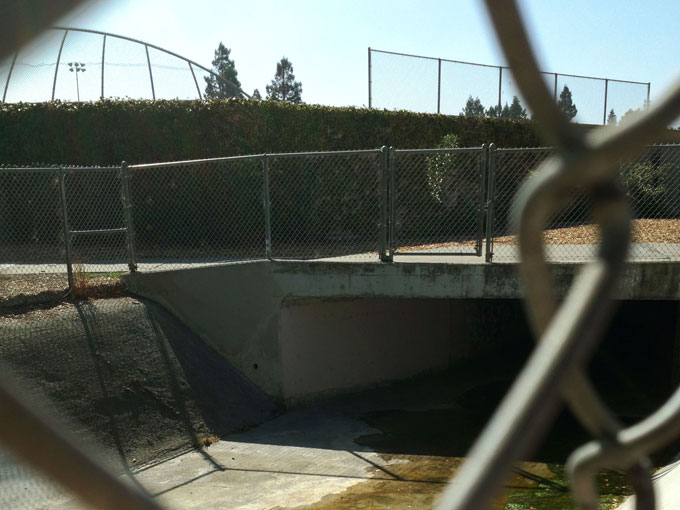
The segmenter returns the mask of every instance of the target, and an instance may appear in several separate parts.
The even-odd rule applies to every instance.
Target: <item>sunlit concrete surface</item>
[[[680,460],[679,460],[663,468],[654,474],[654,483],[656,498],[656,510],[680,510]],[[623,504],[619,506],[619,510],[635,510],[635,497],[631,496]]]
[[[384,457],[353,442],[357,437],[380,432],[357,419],[332,410],[305,409],[288,413],[251,431],[229,436],[229,440],[221,441],[201,450],[187,452],[170,459],[134,470],[134,482],[142,487],[168,509],[229,509],[248,510],[293,508],[317,503],[326,496],[340,493],[353,486],[371,480],[386,480],[396,482],[410,482],[391,472],[390,466],[406,463],[403,459]],[[70,494],[54,497],[49,507],[60,510],[84,508]],[[442,481],[428,482],[425,478],[422,483],[433,483],[437,491],[444,487]]]
[[[451,248],[427,248],[422,251],[400,252],[394,255],[394,262],[405,263],[472,264],[486,264],[485,251],[479,256],[473,254],[453,255],[449,254]],[[247,262],[267,259],[250,259],[218,258],[167,258],[139,259],[138,264],[138,272],[164,271],[178,269],[186,269]],[[680,243],[635,243],[630,246],[629,258],[630,262],[657,262],[680,261]],[[592,259],[596,252],[596,245],[566,244],[564,245],[545,245],[545,252],[547,260],[554,263],[582,263]],[[20,274],[66,273],[66,264],[62,260],[40,264],[20,263],[0,263],[0,273],[9,275]],[[127,262],[120,260],[106,260],[94,263],[84,263],[80,265],[83,271],[95,273],[108,272],[128,272]],[[310,259],[315,261],[353,263],[381,263],[376,252]],[[493,263],[516,263],[520,260],[517,247],[510,245],[500,245],[495,249]],[[278,258],[274,255],[273,260],[294,260]]]

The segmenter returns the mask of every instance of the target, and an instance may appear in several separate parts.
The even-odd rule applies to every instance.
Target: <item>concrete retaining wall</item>
[[[162,304],[267,393],[282,402],[293,403],[325,394],[363,387],[445,368],[454,362],[493,348],[500,340],[484,330],[488,312],[478,299],[521,299],[521,291],[513,265],[417,263],[394,264],[317,262],[277,262],[259,261],[154,273],[138,274],[126,277],[126,283],[131,291]],[[678,300],[680,296],[680,264],[636,264],[629,266],[619,294],[622,299],[647,299]],[[557,294],[564,294],[578,266],[562,265],[554,267]]]

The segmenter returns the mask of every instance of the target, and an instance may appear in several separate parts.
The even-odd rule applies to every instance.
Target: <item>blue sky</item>
[[[220,41],[231,49],[243,88],[250,93],[256,87],[264,94],[265,85],[273,78],[276,63],[284,54],[293,64],[296,77],[303,85],[303,101],[310,103],[363,106],[367,104],[367,47],[393,51],[490,64],[505,64],[481,1],[471,0],[360,0],[251,0],[245,1],[103,0],[89,3],[59,22],[64,25],[101,30],[137,38],[175,52],[209,67],[216,47]],[[677,29],[680,18],[680,1],[645,2],[622,0],[584,1],[522,0],[520,4],[539,52],[542,68],[547,71],[650,82],[652,100],[680,74],[680,56]],[[396,84],[422,72],[418,65],[388,66],[383,81]],[[473,76],[472,79],[487,81],[486,77]]]

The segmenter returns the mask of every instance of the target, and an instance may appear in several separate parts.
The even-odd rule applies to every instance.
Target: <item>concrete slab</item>
[[[277,508],[293,508],[317,503],[327,496],[340,493],[355,485],[371,480],[403,482],[398,475],[392,474],[390,466],[404,464],[404,460],[397,457],[387,458],[355,443],[354,438],[379,432],[357,419],[336,411],[315,408],[293,411],[254,430],[233,436],[201,450],[188,452],[166,461],[137,469],[133,474],[136,484],[140,485],[168,509],[224,509],[255,510]],[[57,510],[85,509],[70,495],[53,496],[49,508]],[[443,487],[442,482],[437,482],[437,490]]]
[[[680,510],[680,459],[655,473],[653,478],[656,496],[657,499],[656,504],[656,510]],[[635,497],[631,496],[623,504],[619,506],[619,510],[635,510]]]
[[[143,273],[183,269],[192,269],[219,265],[243,263],[268,260],[266,258],[254,259],[241,259],[225,257],[197,258],[167,258],[141,259],[138,262],[138,271]],[[418,263],[476,265],[486,263],[485,251],[479,256],[472,254],[450,254],[450,247],[427,248],[419,252],[404,252],[394,255],[394,263]],[[629,256],[630,262],[655,261],[680,261],[680,243],[636,243],[631,245]],[[568,244],[566,245],[546,245],[546,256],[549,261],[555,263],[582,263],[592,259],[596,252],[596,245]],[[0,274],[13,275],[17,274],[66,273],[66,266],[63,260],[40,264],[20,263],[8,263],[0,264]],[[380,263],[377,252],[368,252],[334,257],[327,257],[307,260],[318,262],[336,262],[360,264],[369,263]],[[121,260],[105,260],[92,263],[86,263],[82,265],[84,271],[93,273],[112,272],[126,273],[128,269],[127,263]],[[516,263],[520,260],[516,245],[499,245],[494,248],[493,263]],[[305,259],[283,259],[274,257],[274,261],[302,261]]]

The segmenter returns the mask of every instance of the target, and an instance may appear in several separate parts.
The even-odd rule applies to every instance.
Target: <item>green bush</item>
[[[504,147],[536,146],[541,143],[532,123],[493,118],[470,118],[408,112],[331,107],[276,102],[229,99],[210,101],[150,101],[142,100],[71,103],[56,102],[29,104],[0,104],[0,163],[16,165],[29,164],[117,165],[125,159],[129,164],[264,153],[362,149],[378,148],[384,145],[400,148],[430,148],[436,146],[444,135],[452,133],[458,136],[460,146],[467,147],[493,142]]]

